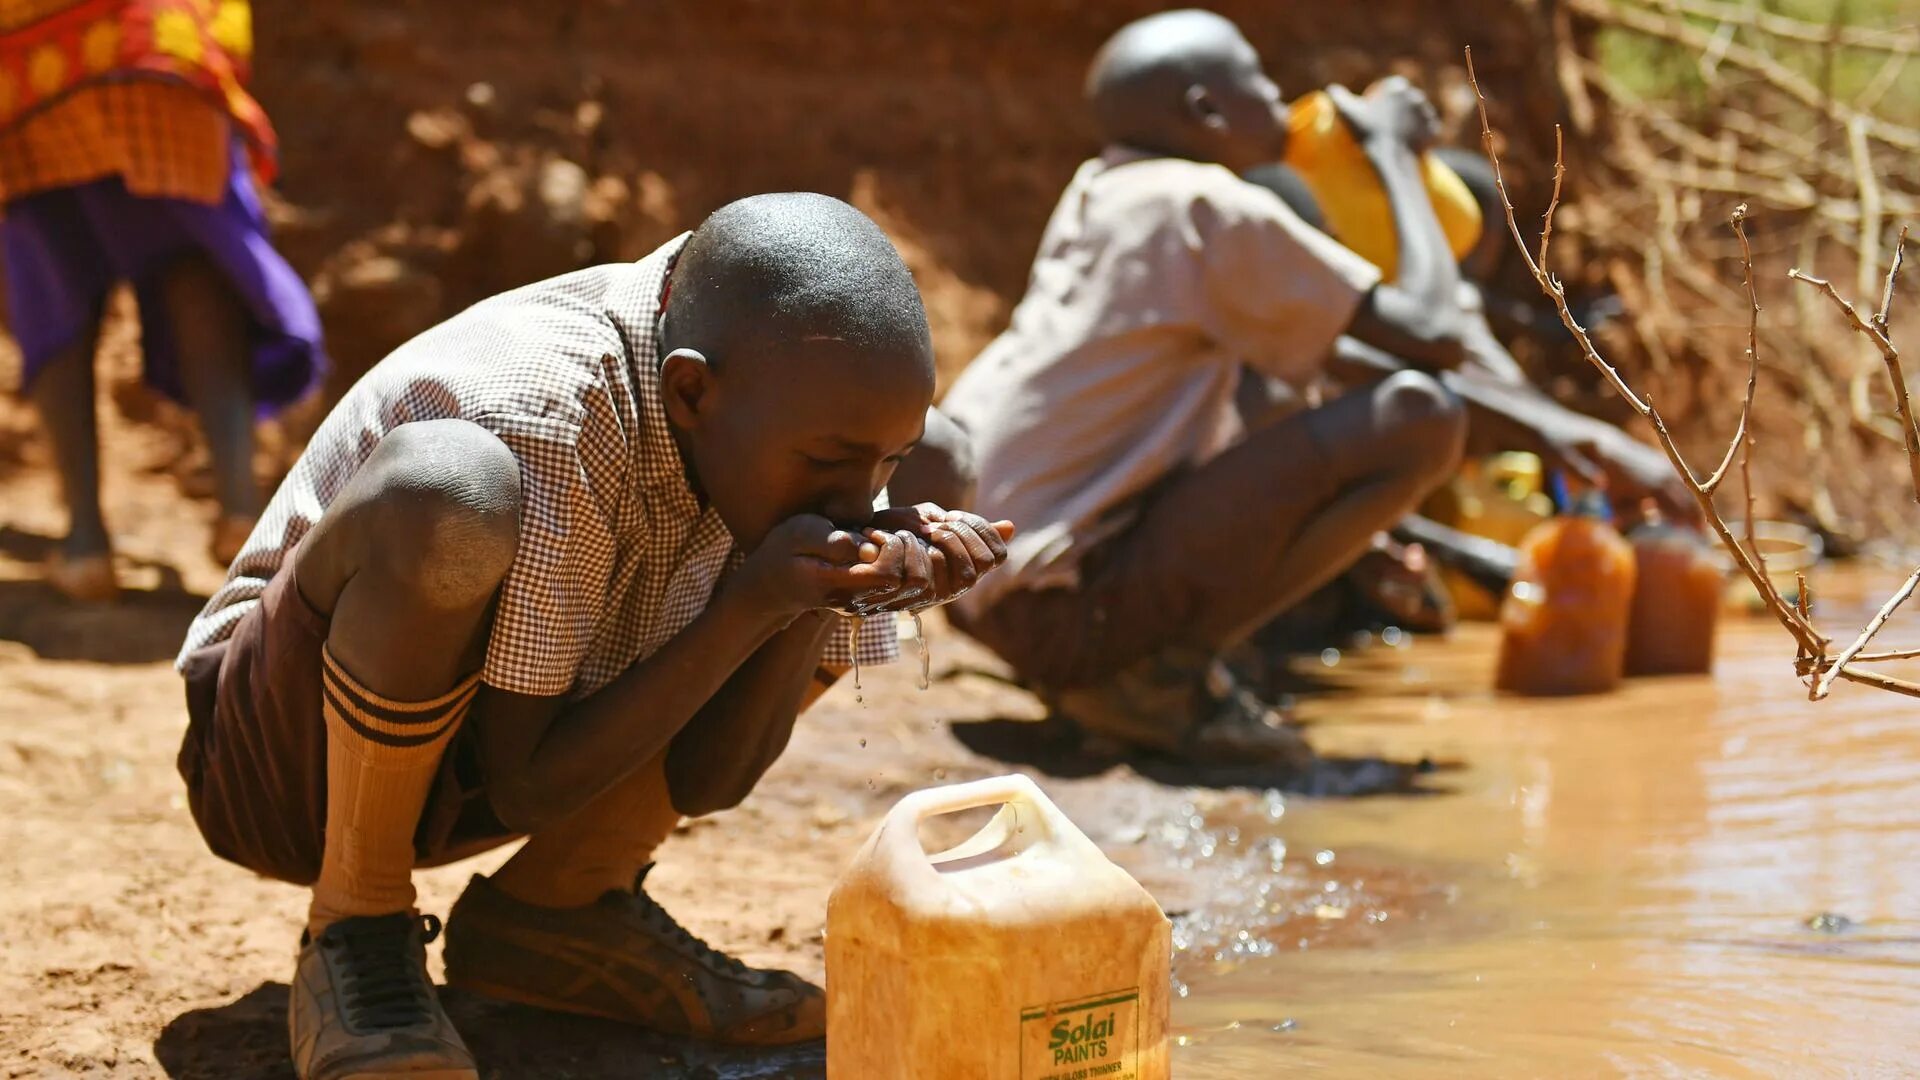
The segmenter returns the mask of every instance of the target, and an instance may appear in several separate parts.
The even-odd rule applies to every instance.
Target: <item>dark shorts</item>
[[[954,625],[993,649],[1030,685],[1043,691],[1071,690],[1101,683],[1136,662],[1170,648],[1216,650],[1272,612],[1274,600],[1281,592],[1277,566],[1291,536],[1336,494],[1337,486],[1311,424],[1277,424],[1259,430],[1209,461],[1170,477],[1140,502],[1133,521],[1122,532],[1094,546],[1080,561],[1078,586],[1011,591],[983,612],[948,611]]]
[[[191,654],[184,667],[189,723],[178,760],[193,818],[214,854],[266,876],[297,884],[310,884],[319,877],[327,804],[327,731],[321,707],[322,653],[329,621],[298,592],[291,555],[257,604],[241,618],[228,639]],[[481,779],[477,745],[464,727],[450,741],[414,838],[418,865],[436,865],[465,857],[515,838],[492,813]]]

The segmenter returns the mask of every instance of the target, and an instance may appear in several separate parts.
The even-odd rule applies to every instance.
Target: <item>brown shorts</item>
[[[1170,477],[1139,503],[1136,518],[1124,531],[1096,545],[1079,561],[1080,585],[1011,591],[983,613],[948,612],[955,626],[993,649],[1030,685],[1047,692],[1097,685],[1138,661],[1174,646],[1212,651],[1225,646],[1235,631],[1267,614],[1280,591],[1276,568],[1291,536],[1338,492],[1326,455],[1308,422],[1265,426],[1208,462]]]
[[[319,877],[327,803],[327,734],[321,707],[322,647],[328,631],[328,618],[313,608],[296,588],[291,555],[257,604],[239,620],[228,639],[189,655],[184,670],[189,723],[178,760],[193,818],[214,854],[258,873],[295,884],[310,884]],[[449,744],[414,838],[418,865],[439,865],[489,848],[514,838],[492,812],[482,784],[477,749],[468,729],[461,729]]]

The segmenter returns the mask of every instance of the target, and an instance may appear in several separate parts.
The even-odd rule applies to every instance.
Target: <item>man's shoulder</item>
[[[1250,186],[1223,165],[1176,157],[1129,154],[1116,155],[1110,152],[1101,162],[1104,166],[1092,180],[1095,191],[1106,201],[1147,205],[1157,204],[1176,208],[1224,191],[1231,196]]]

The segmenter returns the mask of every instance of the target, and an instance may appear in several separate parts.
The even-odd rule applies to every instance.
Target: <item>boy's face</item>
[[[1218,119],[1202,118],[1217,142],[1216,160],[1237,172],[1284,158],[1289,127],[1289,111],[1274,80],[1267,75],[1253,46],[1241,38],[1229,44],[1217,74],[1205,83],[1206,99],[1200,108]]]
[[[859,527],[873,515],[871,502],[921,435],[934,390],[929,365],[867,355],[837,340],[817,339],[779,347],[779,355],[733,356],[714,366],[680,352],[669,356],[662,371],[668,415],[700,489],[743,549],[754,550],[774,526],[801,513],[819,514],[844,527]]]

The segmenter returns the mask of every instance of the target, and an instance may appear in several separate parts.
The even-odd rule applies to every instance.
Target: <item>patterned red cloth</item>
[[[255,175],[264,183],[275,176],[276,136],[263,110],[244,88],[251,57],[251,9],[243,0],[0,0],[0,200],[120,174],[134,193],[216,201],[225,178],[229,126],[244,138]]]

